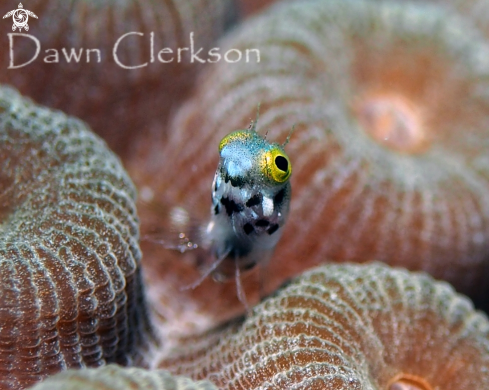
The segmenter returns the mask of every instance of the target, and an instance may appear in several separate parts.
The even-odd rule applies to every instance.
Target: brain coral
[[[72,367],[98,366],[107,362],[127,364],[141,359],[140,349],[145,345],[149,328],[139,267],[141,256],[138,243],[139,229],[135,206],[135,189],[119,161],[99,138],[91,133],[81,121],[36,105],[10,88],[0,87],[0,379],[0,389],[19,389],[57,371]]]
[[[183,377],[173,376],[166,371],[160,370],[152,371],[136,368],[121,368],[115,365],[110,365],[105,367],[97,369],[73,370],[61,373],[33,387],[32,390],[218,390],[213,384],[207,381],[194,382],[187,378]]]
[[[489,388],[489,322],[486,316],[473,310],[472,302],[457,293],[447,283],[435,281],[426,274],[409,272],[377,263],[362,264],[326,265],[307,271],[253,309],[253,314],[246,319],[200,337],[190,338],[168,359],[161,362],[160,366],[196,379],[205,378],[211,380],[221,389],[309,389],[352,390],[356,389],[421,390],[449,389],[464,390]]]
[[[0,51],[0,82],[12,84],[22,93],[45,105],[56,108],[87,121],[94,131],[103,136],[113,150],[124,155],[134,151],[137,142],[134,137],[136,130],[140,139],[151,134],[157,138],[163,136],[168,114],[187,93],[202,63],[191,61],[189,53],[191,32],[196,50],[202,47],[205,53],[223,32],[237,17],[235,0],[164,0],[160,1],[146,0],[133,1],[123,0],[32,0],[25,6],[40,18],[32,20],[28,34],[40,41],[40,51],[38,59],[22,68],[8,69],[10,58],[8,47],[10,41],[5,37],[5,50]],[[12,35],[14,66],[18,66],[33,58],[36,48],[33,39]],[[186,47],[180,62],[176,55],[172,62],[163,63],[158,60],[158,52],[165,48],[175,51]],[[135,69],[126,69],[116,63],[113,53],[116,43],[122,36],[116,51],[119,63],[128,66],[148,65]],[[0,15],[12,10],[14,2],[0,2]],[[171,57],[167,54],[162,57],[166,62]],[[131,32],[141,35],[123,36]],[[73,53],[80,59],[74,60]],[[107,127],[109,117],[111,125]],[[71,55],[70,61],[65,57]]]

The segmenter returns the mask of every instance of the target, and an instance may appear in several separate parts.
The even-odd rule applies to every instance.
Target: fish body
[[[267,262],[279,240],[288,215],[291,192],[290,178],[292,167],[283,145],[271,143],[255,131],[254,125],[249,130],[237,130],[223,138],[219,146],[220,158],[212,186],[212,197],[211,218],[205,230],[206,240],[217,265],[211,274],[217,280],[226,280],[237,272],[253,268],[258,263],[262,264]]]

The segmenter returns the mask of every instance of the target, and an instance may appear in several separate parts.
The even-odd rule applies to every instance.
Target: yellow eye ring
[[[290,177],[292,170],[291,164],[289,159],[287,155],[282,150],[277,147],[274,147],[264,153],[265,163],[262,169],[268,178],[275,182],[280,183],[284,183]]]

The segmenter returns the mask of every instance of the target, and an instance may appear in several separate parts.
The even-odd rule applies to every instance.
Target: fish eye
[[[263,169],[264,173],[274,182],[279,183],[283,183],[290,177],[291,173],[291,165],[289,160],[286,154],[281,148],[277,147],[273,147],[273,148],[265,152],[265,163]]]
[[[288,168],[288,162],[286,158],[282,156],[278,156],[276,157],[275,158],[275,164],[279,170],[280,169],[282,171],[287,172]]]

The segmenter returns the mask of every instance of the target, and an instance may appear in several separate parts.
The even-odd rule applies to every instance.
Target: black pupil
[[[277,167],[281,170],[285,172],[287,172],[288,168],[288,163],[287,159],[281,156],[277,156],[275,159],[275,163]]]

